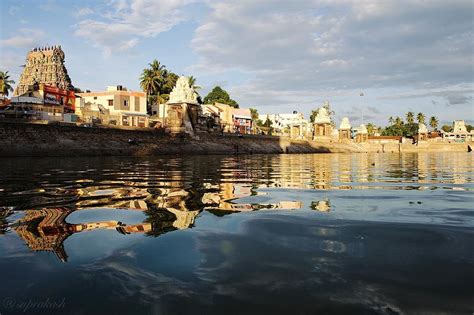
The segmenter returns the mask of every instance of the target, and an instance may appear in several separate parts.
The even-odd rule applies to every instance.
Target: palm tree
[[[140,78],[140,86],[144,92],[145,92],[149,95],[155,94],[155,93],[159,88],[159,81],[152,69],[144,69]]]
[[[406,119],[407,123],[411,124],[414,123],[414,113],[410,111],[406,113]]]
[[[403,120],[399,117],[397,116],[394,121],[395,125],[397,126],[401,126],[403,124]]]
[[[377,129],[377,128],[374,124],[370,123],[368,123],[366,127],[368,132],[368,133],[369,136],[373,136]]]
[[[157,83],[157,87],[153,92],[154,95],[158,95],[158,99],[159,99],[159,95],[163,93],[163,85],[164,85],[166,81],[166,77],[168,76],[168,71],[166,68],[166,66],[161,64],[158,60],[154,59],[150,64],[149,62],[149,66]]]
[[[392,125],[393,125],[394,121],[393,117],[391,115],[388,120],[389,124]]]
[[[151,70],[157,73],[162,74],[167,71],[166,68],[166,66],[161,64],[158,60],[154,59],[149,65]]]
[[[16,81],[10,80],[10,75],[9,77],[8,71],[0,71],[0,94],[4,96],[8,96],[10,91],[11,93],[13,90],[13,89],[12,85],[16,83],[14,82]]]
[[[429,123],[432,128],[436,130],[437,127],[439,123],[438,119],[434,116],[433,115],[430,119],[430,122]]]
[[[202,88],[201,87],[196,85],[195,86],[196,80],[196,78],[192,76],[191,75],[188,79],[189,81],[189,85],[194,91],[195,92],[199,95],[200,94],[196,91]]]
[[[417,120],[419,124],[425,124],[425,116],[424,114],[420,112],[420,113],[417,114]]]
[[[154,103],[155,96],[160,86],[160,83],[153,70],[146,68],[148,69],[144,69],[140,78],[140,86],[145,93],[147,94],[148,106],[148,111],[151,112],[151,104]]]

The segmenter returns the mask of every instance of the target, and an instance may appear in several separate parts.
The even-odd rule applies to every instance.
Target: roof
[[[340,129],[344,130],[351,129],[351,124],[350,126],[349,118],[347,117],[343,117],[339,128]]]

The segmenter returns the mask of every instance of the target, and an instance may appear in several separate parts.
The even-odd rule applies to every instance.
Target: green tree
[[[424,114],[420,112],[420,113],[417,114],[417,120],[419,124],[425,124],[425,116]]]
[[[175,86],[177,81],[179,77],[178,75],[172,72],[169,72],[167,71],[164,77],[165,82],[164,83],[162,87],[161,92],[160,94],[164,94],[168,96],[169,99],[169,95]]]
[[[263,124],[263,128],[262,129],[267,132],[268,135],[272,135],[272,134],[274,130],[273,126],[272,128],[273,123],[268,117],[267,118]]]
[[[198,91],[199,89],[200,91],[201,87],[196,85],[196,78],[192,76],[191,76],[188,78],[189,82],[189,86],[198,94],[199,94]]]
[[[410,124],[414,123],[414,113],[410,111],[406,113],[406,121],[409,125]]]
[[[251,115],[252,121],[257,121],[259,117],[258,110],[253,108],[250,108]]]
[[[391,115],[388,120],[389,124],[389,125],[393,125],[394,123],[394,119]]]
[[[433,115],[430,119],[430,122],[429,123],[432,128],[436,130],[437,127],[439,123],[438,119],[434,116]]]
[[[157,96],[156,96],[159,90],[160,86],[160,81],[159,79],[152,70],[147,68],[143,70],[142,74],[140,77],[140,86],[145,93],[147,94],[147,110],[150,114],[151,110],[151,106],[157,101]]]
[[[453,130],[452,126],[448,125],[444,125],[440,128],[445,132],[452,132]]]
[[[234,100],[230,98],[229,94],[219,86],[217,86],[213,88],[213,90],[204,98],[203,102],[206,104],[213,104],[217,102],[229,105],[235,108],[239,108],[239,107],[238,103]]]
[[[310,122],[313,123],[314,123],[315,118],[318,113],[318,110],[312,110],[311,113],[310,118]]]
[[[374,124],[370,123],[368,123],[366,127],[368,132],[369,137],[370,136],[373,136],[377,130],[377,128]]]
[[[13,88],[12,85],[15,84],[15,81],[11,80],[9,75],[8,72],[9,71],[0,71],[0,94],[2,94],[4,96],[8,96],[9,94],[9,92],[13,92]]]
[[[394,121],[395,126],[398,126],[399,127],[403,125],[403,120],[399,117],[397,116]]]

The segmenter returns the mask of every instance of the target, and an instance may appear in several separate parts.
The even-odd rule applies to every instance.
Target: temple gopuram
[[[28,92],[29,89],[36,84],[44,84],[48,86],[56,87],[65,90],[73,90],[74,88],[72,84],[66,68],[64,64],[65,55],[60,46],[52,46],[54,47],[35,48],[30,51],[27,55],[26,63],[18,84],[13,95],[18,96]]]

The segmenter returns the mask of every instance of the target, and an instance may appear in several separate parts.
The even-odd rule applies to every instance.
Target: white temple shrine
[[[175,86],[170,94],[169,101],[165,104],[167,108],[166,126],[166,130],[171,133],[185,133],[193,135],[197,131],[199,122],[198,122],[201,111],[201,107],[197,101],[197,94],[189,84],[189,78],[185,76],[182,76],[178,78]]]
[[[453,123],[453,131],[451,132],[446,132],[442,131],[442,135],[443,141],[447,141],[452,142],[450,141],[459,142],[474,141],[474,130],[469,131],[468,133],[464,120],[454,120]]]
[[[349,119],[348,117],[343,117],[341,123],[339,127],[339,139],[342,140],[350,140],[351,138],[351,128],[352,128],[350,124]]]
[[[189,78],[185,76],[178,77],[178,79],[175,86],[171,92],[169,99],[168,104],[179,103],[198,104],[197,99],[198,96],[194,89],[190,87],[189,82]]]
[[[332,134],[332,124],[331,119],[328,112],[324,105],[330,105],[327,101],[324,103],[323,107],[319,108],[318,112],[315,118],[313,123],[314,127],[314,135],[315,137],[326,136],[331,136]]]
[[[368,131],[365,125],[363,124],[361,124],[357,129],[356,138],[356,142],[366,142],[368,139]]]

